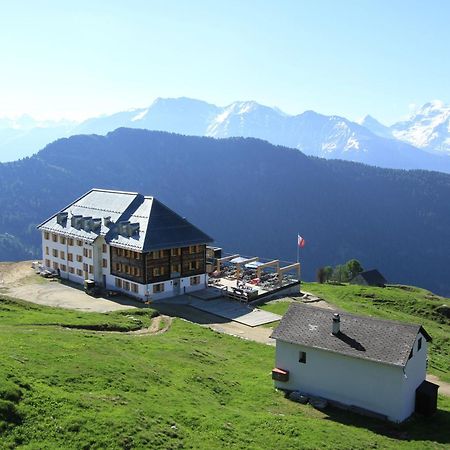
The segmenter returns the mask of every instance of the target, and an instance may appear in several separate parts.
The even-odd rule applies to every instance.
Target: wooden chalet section
[[[206,265],[206,245],[194,245],[180,248],[164,249],[143,253],[136,252],[115,247],[111,247],[110,258],[111,256],[111,274],[137,283],[146,284],[158,283],[172,279],[183,277],[189,277],[205,273]]]

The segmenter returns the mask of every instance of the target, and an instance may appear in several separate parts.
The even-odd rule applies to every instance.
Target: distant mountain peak
[[[357,121],[358,124],[366,128],[374,134],[381,137],[386,138],[393,138],[391,130],[372,116],[368,114],[362,119]]]
[[[426,103],[411,114],[407,120],[395,124],[391,127],[393,134],[397,139],[405,141],[417,147],[431,152],[450,155],[450,107],[440,100],[434,100]]]

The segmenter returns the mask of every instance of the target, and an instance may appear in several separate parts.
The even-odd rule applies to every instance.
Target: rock
[[[438,313],[448,318],[450,318],[450,307],[444,304],[435,309]]]
[[[296,402],[303,404],[305,404],[308,402],[309,398],[304,394],[298,391],[294,391],[289,394],[289,399]]]
[[[315,408],[321,410],[325,409],[328,405],[328,401],[325,399],[318,397],[311,397],[310,400],[309,399],[311,405]]]

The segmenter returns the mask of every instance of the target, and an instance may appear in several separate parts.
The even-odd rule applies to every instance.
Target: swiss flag
[[[303,248],[305,244],[305,241],[303,237],[298,234],[298,246],[301,248]]]

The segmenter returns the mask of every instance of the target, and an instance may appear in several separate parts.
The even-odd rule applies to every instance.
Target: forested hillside
[[[450,295],[450,278],[447,271],[450,266],[450,176],[435,172],[380,169],[355,163],[307,157],[297,150],[274,146],[256,139],[235,138],[220,140],[202,137],[191,137],[145,130],[119,129],[105,136],[76,136],[54,142],[33,157],[0,166],[0,260],[16,260],[38,256],[40,251],[39,235],[35,229],[37,224],[92,187],[110,188],[136,191],[155,196],[213,236],[218,244],[231,252],[292,260],[296,258],[297,231],[304,236],[307,243],[301,254],[304,278],[312,279],[318,266],[339,264],[351,258],[358,258],[365,268],[377,267],[389,281],[419,285],[445,295]]]

